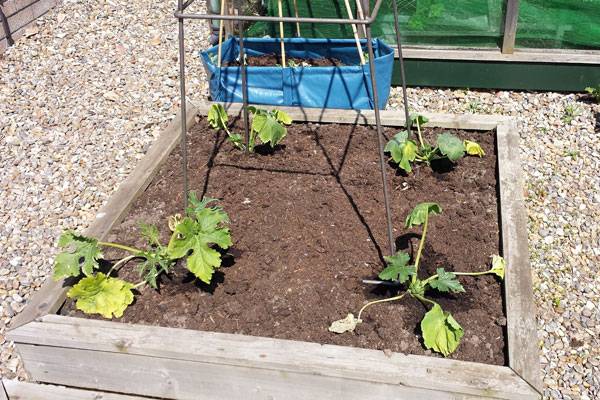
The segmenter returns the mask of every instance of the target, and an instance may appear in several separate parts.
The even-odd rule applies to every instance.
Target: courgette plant
[[[600,104],[600,84],[599,84],[595,87],[586,87],[585,90],[594,100],[595,102]]]
[[[248,106],[248,110],[252,115],[248,148],[248,152],[254,152],[258,137],[263,144],[267,144],[272,148],[279,144],[287,134],[287,129],[284,125],[290,125],[292,121],[291,117],[286,113],[280,110],[274,110],[270,111],[257,108],[253,106]],[[211,105],[208,115],[208,122],[212,129],[223,130],[227,133],[229,141],[236,147],[242,150],[246,150],[246,146],[244,142],[241,134],[231,132],[227,126],[229,119],[226,111],[222,105],[218,103]]]
[[[329,328],[330,332],[339,333],[353,331],[358,324],[362,322],[361,317],[363,312],[372,305],[387,302],[400,300],[409,295],[419,300],[426,308],[430,307],[420,324],[422,334],[426,348],[433,350],[447,356],[456,350],[464,333],[462,328],[449,312],[445,312],[439,304],[426,296],[427,291],[436,290],[443,293],[461,293],[466,291],[456,276],[476,276],[488,274],[494,274],[503,280],[505,272],[505,262],[503,258],[493,254],[490,268],[481,272],[453,272],[447,271],[443,268],[437,268],[435,274],[423,279],[418,278],[418,272],[427,233],[429,216],[442,213],[441,207],[435,203],[426,202],[418,204],[406,218],[405,227],[423,226],[422,233],[414,263],[410,264],[411,256],[407,253],[399,251],[393,256],[385,257],[387,266],[379,275],[379,279],[396,282],[404,288],[403,292],[396,296],[367,303],[360,309],[357,318],[351,312],[343,319],[333,322]]]
[[[184,218],[179,215],[168,218],[172,234],[166,247],[160,242],[158,229],[155,225],[141,224],[140,233],[148,244],[146,248],[140,249],[117,243],[105,242],[70,231],[65,231],[60,237],[58,245],[62,250],[55,258],[53,276],[55,280],[73,277],[82,277],[67,293],[67,297],[74,299],[77,308],[86,313],[97,313],[106,318],[121,317],[127,306],[133,302],[134,290],[146,285],[158,289],[157,279],[162,274],[168,274],[178,260],[185,259],[185,266],[192,274],[205,283],[210,284],[214,271],[221,266],[221,254],[215,247],[226,249],[232,245],[230,231],[227,225],[229,221],[227,213],[220,206],[212,205],[217,200],[208,198],[199,200],[194,192],[189,193],[189,205]],[[102,248],[114,248],[126,251],[128,255],[115,262],[107,272],[101,271]],[[137,267],[141,281],[137,283],[132,283],[114,276],[118,269],[133,260],[138,260]]]
[[[463,141],[456,136],[448,132],[438,135],[435,147],[423,140],[421,128],[428,122],[427,118],[421,115],[412,115],[410,125],[417,127],[418,144],[409,138],[409,131],[405,130],[398,133],[386,144],[384,151],[389,152],[393,161],[402,169],[408,173],[412,172],[412,164],[415,162],[421,162],[430,165],[432,161],[439,159],[446,158],[452,162],[456,162],[466,154],[482,157],[486,154],[479,144],[473,141],[465,140]]]

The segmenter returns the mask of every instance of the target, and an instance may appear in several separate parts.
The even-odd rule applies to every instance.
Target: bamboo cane
[[[219,27],[218,48],[218,66],[220,69],[222,62],[222,46],[223,32],[224,20],[222,19],[220,20],[219,21]],[[225,11],[225,8],[226,0],[221,0],[220,9],[220,15],[223,16]]]
[[[283,22],[279,22],[280,34],[281,55],[282,63],[282,68],[285,68],[286,66],[285,46],[284,43],[284,27]],[[280,18],[284,17],[283,16],[282,5],[282,0],[278,0],[278,13]]]
[[[293,3],[295,16],[297,19],[299,16],[297,1],[298,0],[293,0]],[[298,22],[296,22],[296,31],[297,37],[301,37],[300,23]]]
[[[361,0],[356,0],[355,2],[357,9],[357,14],[359,18],[364,20],[364,14]],[[363,35],[364,36],[366,36],[366,26],[363,24],[361,24]],[[391,1],[395,1],[397,0],[393,0]]]
[[[356,24],[351,24],[358,52],[361,65],[365,65],[365,61],[364,56],[357,29]],[[353,19],[352,9],[351,8],[349,0],[344,0],[346,7],[348,13],[349,19]]]

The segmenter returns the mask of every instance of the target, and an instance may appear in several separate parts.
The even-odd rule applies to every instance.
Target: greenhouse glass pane
[[[485,46],[498,47],[501,42],[505,0],[397,0],[401,30],[405,43],[411,44],[480,47]],[[346,8],[343,0],[297,0],[299,16],[347,18]],[[301,34],[305,37],[338,38],[352,38],[351,25],[301,24]],[[395,43],[395,38],[391,0],[384,0],[377,19],[372,28],[374,36],[383,38],[389,43]],[[249,30],[248,34],[252,36],[279,36],[278,24],[256,23]],[[266,0],[267,15],[278,15],[277,0]],[[289,16],[293,15],[293,0],[283,0],[283,14]],[[295,24],[285,24],[285,34],[288,38],[294,34]],[[355,0],[350,0],[354,15],[356,15]],[[371,0],[371,5],[376,1]]]
[[[516,41],[516,45],[520,47],[541,48],[600,49],[600,0],[520,0],[519,13]]]

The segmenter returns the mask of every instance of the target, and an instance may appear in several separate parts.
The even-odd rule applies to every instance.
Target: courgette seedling
[[[599,84],[595,87],[586,87],[585,90],[594,100],[596,103],[600,103],[600,84]]]
[[[169,243],[165,246],[160,242],[158,229],[155,225],[141,224],[140,232],[147,243],[147,248],[140,249],[117,243],[105,242],[70,231],[65,231],[60,237],[58,245],[62,250],[55,258],[53,276],[55,280],[83,276],[67,293],[67,297],[74,299],[77,308],[86,313],[97,313],[106,318],[121,317],[127,306],[133,302],[134,290],[146,285],[158,289],[158,277],[171,271],[177,260],[184,259],[186,268],[201,281],[210,284],[214,271],[221,266],[221,253],[214,248],[228,249],[232,244],[230,232],[227,226],[229,219],[227,214],[221,207],[214,205],[215,199],[206,198],[200,201],[194,192],[190,192],[189,203],[185,217],[175,216],[169,218],[169,223],[172,233]],[[103,257],[101,249],[109,247],[127,251],[128,255],[115,262],[107,272],[100,271],[101,267],[99,261]],[[138,261],[137,266],[141,281],[137,283],[132,283],[114,276],[118,269],[134,259]]]
[[[284,125],[290,125],[292,121],[291,117],[286,113],[280,110],[274,110],[270,111],[257,108],[253,106],[248,106],[248,111],[252,114],[252,118],[248,148],[249,152],[254,152],[257,136],[263,144],[268,144],[271,148],[275,148],[283,139],[287,134],[287,129]],[[208,123],[214,129],[223,130],[227,133],[229,141],[236,147],[242,150],[246,150],[246,146],[241,135],[230,131],[227,125],[229,118],[226,111],[222,105],[218,103],[211,105],[208,115]]]
[[[427,118],[421,115],[412,115],[410,126],[416,125],[419,144],[409,138],[409,131],[405,130],[398,133],[386,144],[384,151],[389,152],[393,161],[402,169],[408,173],[412,172],[412,163],[417,162],[421,162],[430,165],[432,161],[439,159],[446,158],[452,162],[456,162],[466,154],[482,157],[486,154],[479,144],[473,141],[466,140],[462,141],[458,137],[448,132],[438,135],[435,147],[423,140],[421,127],[428,122]]]
[[[402,293],[396,296],[367,303],[360,309],[357,318],[351,312],[346,318],[333,322],[329,328],[330,332],[339,333],[353,331],[357,325],[362,322],[361,317],[365,309],[375,304],[399,300],[404,298],[407,294],[417,299],[426,307],[432,306],[425,315],[420,325],[425,347],[447,356],[456,350],[464,333],[462,328],[449,312],[445,312],[438,303],[426,297],[427,291],[434,289],[443,293],[460,293],[466,291],[456,276],[475,276],[489,274],[496,274],[500,279],[504,279],[505,269],[505,262],[503,258],[493,254],[490,268],[481,272],[453,272],[447,271],[443,268],[437,268],[435,274],[423,280],[418,277],[419,264],[421,259],[426,238],[430,215],[440,214],[442,210],[438,204],[428,202],[418,204],[406,218],[405,227],[423,226],[422,233],[414,263],[409,263],[411,258],[409,254],[401,251],[392,256],[385,257],[387,266],[379,275],[379,279],[396,282],[405,289]]]

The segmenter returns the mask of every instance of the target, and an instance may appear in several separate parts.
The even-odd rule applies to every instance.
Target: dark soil
[[[294,62],[296,66],[302,66],[304,62],[312,66],[318,67],[335,66],[342,66],[346,65],[338,59],[334,58],[306,58],[308,59],[292,57],[288,58],[286,56],[286,61],[290,67],[290,62]],[[248,66],[281,66],[281,56],[274,54],[266,54],[268,55],[254,56],[247,56],[246,61]],[[240,66],[240,62],[238,60],[224,63],[224,66]]]
[[[258,154],[247,156],[211,130],[202,120],[188,136],[190,186],[200,194],[221,199],[221,204],[229,214],[234,244],[210,286],[195,281],[180,264],[171,276],[162,280],[160,292],[145,287],[120,320],[128,322],[326,343],[416,354],[430,354],[422,345],[419,324],[426,310],[420,302],[408,297],[400,301],[375,305],[368,309],[355,333],[336,335],[326,330],[331,322],[357,312],[365,302],[393,294],[361,283],[363,278],[375,278],[382,268],[382,258],[388,251],[384,210],[375,130],[361,126],[300,124],[291,126],[283,145],[272,151],[260,147]],[[421,229],[405,230],[403,224],[407,214],[418,202],[435,201],[443,207],[443,213],[432,218],[422,261],[421,276],[433,274],[438,266],[451,271],[478,271],[486,269],[491,255],[499,253],[499,235],[495,143],[493,132],[457,131],[460,138],[479,141],[486,153],[485,158],[466,157],[455,166],[439,164],[433,169],[419,164],[410,176],[401,173],[390,164],[386,165],[391,196],[394,232],[398,248],[415,254]],[[501,365],[506,363],[502,285],[492,276],[459,277],[467,292],[459,295],[428,293],[463,326],[465,333],[461,345],[450,358]],[[137,200],[128,216],[112,233],[110,239],[137,246],[145,245],[138,235],[138,221],[159,224],[164,242],[168,240],[167,216],[181,212],[182,202],[181,156],[176,149],[141,199]],[[129,270],[120,274],[131,281],[138,281],[134,266],[129,264]],[[62,313],[84,316],[68,302]],[[430,139],[441,130],[426,130],[425,136]],[[120,253],[107,251],[105,256],[117,258]],[[396,130],[386,129],[385,135],[390,138]]]

